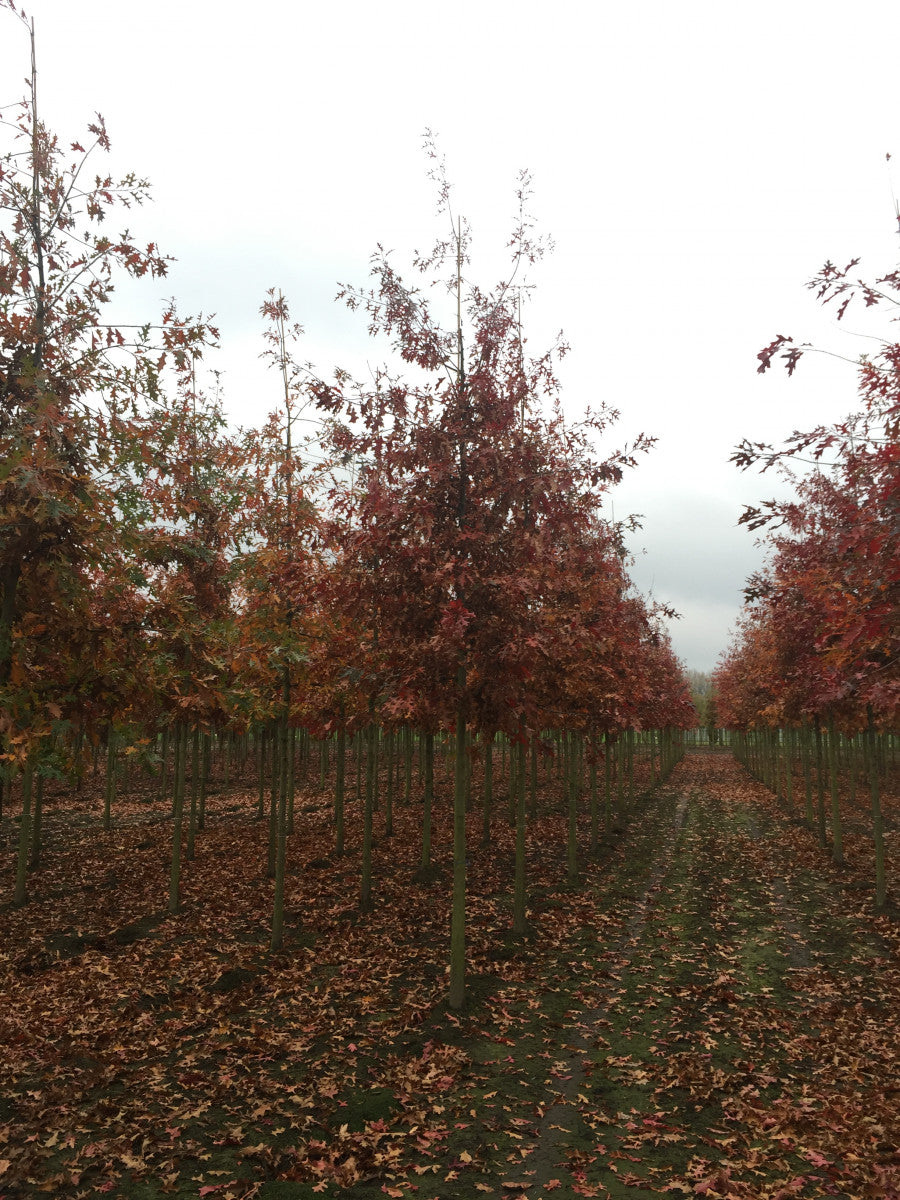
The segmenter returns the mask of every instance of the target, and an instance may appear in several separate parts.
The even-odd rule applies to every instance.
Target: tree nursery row
[[[62,144],[39,119],[33,31],[30,95],[2,115],[9,146],[0,157],[0,737],[4,789],[22,796],[16,903],[26,900],[34,801],[47,779],[75,783],[98,751],[108,758],[105,824],[110,822],[118,756],[145,757],[164,738],[174,757],[174,828],[170,906],[177,907],[185,775],[214,734],[226,746],[254,731],[262,784],[272,795],[276,894],[273,944],[278,944],[295,732],[340,741],[366,730],[370,763],[379,737],[453,735],[455,833],[451,1002],[462,1002],[464,830],[470,743],[505,735],[523,756],[546,728],[583,739],[590,762],[599,738],[615,741],[631,730],[680,728],[694,720],[687,687],[655,608],[629,582],[621,529],[605,517],[604,496],[651,440],[601,456],[593,447],[617,415],[604,409],[573,424],[562,411],[554,369],[562,344],[536,359],[526,356],[520,309],[529,266],[543,251],[528,214],[529,181],[522,176],[508,278],[486,292],[469,280],[469,230],[450,209],[450,190],[433,146],[429,148],[448,237],[415,264],[416,285],[405,283],[382,251],[372,259],[372,287],[342,291],[383,347],[387,363],[363,384],[337,369],[328,381],[294,358],[299,331],[280,292],[272,290],[261,307],[274,391],[258,403],[272,414],[260,428],[233,432],[225,422],[221,398],[198,383],[218,335],[209,320],[180,317],[174,305],[140,328],[117,326],[109,316],[117,277],[164,277],[169,261],[154,244],[107,232],[118,210],[140,206],[149,193],[143,179],[95,174],[110,139],[99,116],[84,143]],[[374,803],[370,771],[366,821]]]

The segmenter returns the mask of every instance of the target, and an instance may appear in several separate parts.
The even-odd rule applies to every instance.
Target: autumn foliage
[[[439,1170],[445,1183],[472,1175],[477,1192],[608,1195],[606,1184],[755,1200],[764,1158],[771,1200],[895,1186],[894,1111],[877,1087],[896,1047],[866,1010],[838,1023],[837,987],[819,964],[790,998],[774,946],[813,880],[823,906],[835,909],[840,866],[861,890],[857,829],[842,834],[840,788],[871,787],[879,920],[893,851],[878,797],[893,765],[898,695],[898,347],[860,364],[863,410],[837,428],[795,436],[782,452],[744,445],[738,461],[774,463],[806,449],[835,465],[799,481],[795,502],[749,513],[750,524],[771,526],[772,558],[716,680],[718,710],[739,758],[796,812],[805,779],[804,822],[826,842],[825,792],[831,789],[831,875],[809,867],[807,839],[730,757],[710,753],[679,767],[696,711],[664,626],[671,612],[642,598],[629,579],[624,525],[610,518],[609,492],[653,444],[648,436],[615,450],[605,445],[619,414],[603,406],[573,422],[555,373],[565,342],[532,357],[523,328],[532,268],[544,251],[529,212],[530,178],[519,177],[507,277],[486,288],[471,278],[470,241],[432,137],[424,143],[444,235],[404,275],[380,246],[367,284],[339,290],[388,358],[363,381],[297,360],[302,331],[276,288],[259,305],[272,392],[269,416],[254,429],[230,429],[218,387],[205,385],[218,334],[206,317],[182,318],[173,302],[137,329],[114,323],[115,284],[124,277],[164,278],[169,258],[110,225],[149,194],[145,180],[96,173],[110,142],[102,117],[66,149],[39,119],[33,29],[10,0],[0,0],[3,19],[31,32],[31,90],[0,115],[0,592],[0,833],[9,834],[0,1109],[0,1185],[63,1195],[176,1194],[251,1199],[269,1184],[312,1192],[372,1185],[391,1197],[413,1196]],[[878,1006],[897,996],[895,973],[872,951]],[[736,911],[758,913],[766,934],[737,945]],[[821,297],[851,297],[847,273],[825,267]],[[761,370],[782,352],[792,372],[801,351],[780,337],[761,354]],[[794,899],[765,881],[770,858],[779,853]],[[825,1053],[836,1069],[815,1067],[819,1097],[809,1101],[809,1062]],[[893,274],[862,292],[868,304],[900,286]],[[585,1143],[558,1155],[574,1120]],[[810,917],[803,937],[825,942]]]
[[[467,805],[472,758],[501,733],[524,749],[552,730],[616,742],[625,731],[682,727],[694,719],[681,673],[656,612],[637,595],[627,577],[620,531],[605,517],[605,492],[651,443],[600,454],[594,446],[616,417],[605,409],[575,425],[563,413],[553,369],[563,344],[532,361],[525,356],[520,307],[529,267],[542,253],[527,211],[529,180],[521,179],[509,279],[486,291],[467,278],[469,231],[450,211],[450,190],[432,142],[427,147],[449,236],[414,263],[415,285],[405,282],[382,250],[374,257],[372,289],[343,288],[342,297],[392,343],[392,361],[359,386],[338,368],[330,382],[294,357],[298,337],[284,297],[272,290],[262,304],[266,356],[273,371],[272,415],[257,430],[229,431],[219,395],[201,383],[217,332],[205,319],[184,320],[173,305],[135,331],[109,319],[118,277],[164,277],[169,259],[156,247],[107,230],[120,212],[145,201],[146,181],[91,173],[110,145],[101,117],[90,124],[90,139],[64,148],[40,120],[34,63],[30,93],[2,124],[10,144],[2,159],[0,253],[0,738],[4,791],[24,797],[15,903],[27,900],[26,865],[39,829],[41,790],[46,779],[82,780],[88,763],[106,757],[103,827],[113,824],[118,761],[128,754],[159,773],[162,794],[171,789],[174,822],[169,877],[169,911],[181,907],[182,839],[188,860],[205,819],[203,765],[217,747],[251,737],[259,759],[260,813],[270,821],[269,874],[278,881],[272,947],[278,943],[287,838],[293,827],[297,738],[339,744],[367,730],[368,814],[379,802],[374,782],[380,739],[454,737],[459,806]],[[312,443],[299,437],[301,414],[319,416]],[[344,799],[338,779],[334,807],[338,831]],[[371,903],[365,865],[362,905]]]
[[[728,725],[791,723],[816,717],[836,720],[849,731],[863,727],[871,718],[884,728],[895,728],[900,700],[900,388],[900,342],[881,341],[879,350],[858,361],[859,408],[838,425],[793,434],[780,449],[744,442],[733,457],[740,467],[812,462],[815,469],[794,477],[797,498],[748,510],[742,519],[753,529],[766,528],[771,551],[769,567],[750,582],[748,610],[736,644],[720,666],[718,686]],[[900,275],[895,269],[872,282],[852,278],[856,259],[841,270],[829,262],[809,285],[823,304],[835,303],[840,320],[856,298],[868,307],[900,304]],[[781,335],[759,354],[761,373],[780,357],[792,375],[806,348]]]

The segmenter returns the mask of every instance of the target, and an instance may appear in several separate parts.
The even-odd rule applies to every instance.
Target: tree
[[[744,441],[731,457],[743,470],[754,464],[766,470],[777,464],[806,461],[811,453],[816,473],[797,482],[798,501],[769,501],[746,510],[741,519],[752,528],[782,529],[805,544],[808,555],[814,542],[819,548],[819,566],[807,576],[806,597],[816,590],[827,618],[817,632],[817,648],[860,704],[868,704],[893,721],[900,699],[900,468],[900,343],[881,339],[878,351],[862,356],[856,363],[861,406],[837,425],[792,433],[781,448]],[[860,260],[854,259],[842,269],[828,261],[809,285],[823,304],[837,302],[837,317],[840,321],[854,301],[861,298],[867,308],[885,306],[900,310],[900,270],[895,269],[871,282],[851,275]],[[762,374],[780,357],[792,376],[803,354],[814,348],[781,334],[758,354]],[[788,552],[783,539],[778,553]]]
[[[649,442],[597,461],[590,447],[590,436],[603,430],[613,415],[602,410],[577,428],[566,423],[558,403],[554,363],[563,343],[536,360],[525,358],[520,319],[521,275],[542,253],[527,212],[529,177],[520,178],[518,222],[511,241],[511,277],[487,292],[467,280],[469,230],[451,211],[449,186],[441,163],[433,171],[451,233],[414,264],[432,288],[450,298],[451,325],[441,324],[426,293],[406,284],[381,248],[373,259],[374,289],[343,289],[349,306],[366,312],[370,330],[390,336],[400,360],[423,371],[426,382],[416,387],[385,368],[377,374],[374,390],[341,377],[337,386],[315,385],[318,406],[333,417],[329,438],[335,456],[362,463],[358,485],[344,489],[342,542],[346,573],[340,600],[348,619],[368,636],[374,694],[391,720],[421,720],[433,714],[450,721],[455,734],[454,802],[454,880],[451,928],[450,1005],[459,1008],[464,998],[465,807],[468,733],[504,729],[521,743],[538,727],[528,682],[547,646],[541,610],[561,562],[556,547],[593,521],[603,491]],[[550,398],[551,416],[541,415],[540,399]]]
[[[29,94],[0,123],[9,145],[0,152],[0,613],[0,730],[5,758],[23,764],[59,717],[57,701],[31,685],[24,666],[39,650],[33,639],[60,639],[91,592],[86,580],[115,560],[123,513],[119,501],[153,451],[145,435],[167,366],[184,374],[215,332],[203,322],[184,322],[170,305],[159,323],[136,329],[116,326],[103,316],[113,297],[116,275],[163,277],[169,262],[153,242],[142,248],[127,231],[109,236],[104,223],[114,210],[142,204],[148,193],[148,183],[131,174],[118,181],[100,174],[89,180],[89,163],[111,146],[102,116],[90,124],[86,146],[76,141],[66,150],[39,119],[34,28],[10,0],[0,0],[0,8],[24,24],[30,37],[31,62]]]
[[[818,784],[818,836],[826,845],[825,762],[827,758],[831,806],[832,855],[837,863],[843,862],[843,838],[835,752],[836,728],[853,734],[862,729],[895,728],[900,697],[900,343],[880,338],[879,350],[857,360],[861,407],[837,425],[792,433],[781,448],[744,441],[732,457],[739,466],[781,467],[794,483],[797,497],[748,508],[741,519],[752,528],[765,528],[772,553],[768,567],[751,581],[747,596],[751,606],[737,642],[716,673],[726,720],[740,725],[802,723],[807,820],[813,823],[810,785],[808,723],[813,724]],[[858,258],[840,269],[829,261],[809,284],[823,304],[837,302],[839,321],[857,297],[868,307],[900,308],[900,271],[892,270],[872,283],[852,276]],[[790,376],[809,347],[781,334],[758,354],[761,374],[781,357]],[[870,772],[876,866],[876,907],[885,902],[883,829],[877,771]],[[796,472],[800,463],[815,468],[803,477]],[[778,789],[777,758],[771,775]]]

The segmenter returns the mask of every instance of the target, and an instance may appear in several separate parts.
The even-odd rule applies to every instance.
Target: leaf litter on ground
[[[116,829],[103,835],[93,820],[69,821],[64,800],[48,820],[50,844],[27,908],[6,910],[0,1019],[4,1054],[0,1108],[0,1195],[245,1197],[380,1192],[423,1200],[481,1195],[702,1196],[762,1200],[843,1196],[891,1199],[900,1187],[897,925],[866,910],[864,846],[843,872],[829,865],[811,836],[727,756],[689,755],[665,785],[639,801],[624,837],[604,837],[598,853],[583,860],[580,889],[565,886],[565,816],[552,810],[535,822],[529,865],[531,936],[509,934],[512,832],[498,815],[492,847],[472,853],[469,892],[469,1002],[458,1014],[444,1004],[450,828],[446,799],[435,809],[434,881],[415,882],[420,830],[416,807],[395,809],[395,835],[376,846],[377,909],[358,916],[356,859],[330,855],[330,813],[321,795],[305,795],[292,840],[286,946],[276,955],[265,950],[272,886],[264,877],[267,831],[254,819],[255,795],[232,792],[220,820],[213,811],[185,873],[183,911],[172,917],[162,911],[168,830],[142,803],[120,806]],[[480,814],[473,812],[471,845],[477,848]]]

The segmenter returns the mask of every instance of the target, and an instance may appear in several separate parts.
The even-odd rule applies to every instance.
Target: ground
[[[30,904],[3,908],[4,943],[0,956],[0,1200],[22,1196],[196,1197],[310,1200],[315,1196],[440,1198],[701,1195],[752,1200],[900,1198],[899,927],[892,910],[873,915],[870,854],[862,834],[848,842],[848,868],[835,869],[809,832],[726,754],[694,753],[662,785],[638,797],[624,831],[610,831],[582,861],[578,888],[565,885],[564,817],[551,812],[531,830],[529,936],[511,935],[512,837],[501,805],[491,848],[479,848],[480,812],[471,815],[468,997],[462,1012],[445,1006],[450,874],[447,783],[438,788],[433,872],[417,873],[418,810],[398,808],[395,834],[375,847],[375,912],[357,914],[358,864],[351,807],[348,855],[333,855],[327,794],[302,793],[291,843],[286,944],[275,955],[267,950],[272,884],[265,879],[266,831],[254,818],[254,795],[234,788],[210,799],[210,821],[185,872],[182,912],[166,914],[169,829],[158,804],[134,800],[117,806],[115,830],[103,834],[91,801],[49,806],[44,866],[30,878]]]

